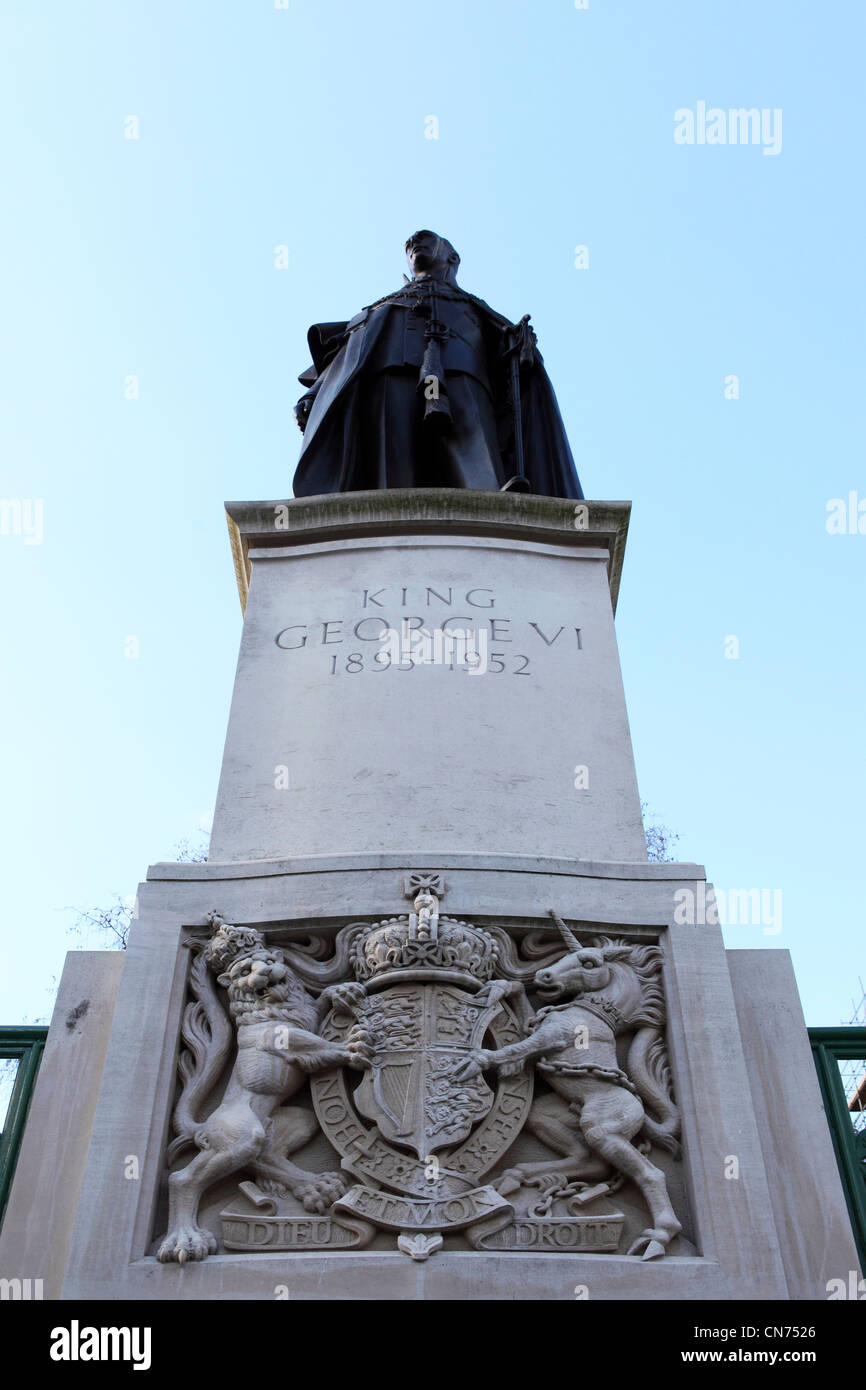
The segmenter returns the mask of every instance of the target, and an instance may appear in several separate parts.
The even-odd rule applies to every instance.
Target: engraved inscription
[[[325,670],[331,675],[411,671],[424,666],[440,666],[467,674],[495,673],[531,677],[535,674],[533,659],[549,652],[572,653],[583,651],[583,631],[570,614],[558,622],[531,620],[523,621],[499,614],[484,616],[482,611],[497,608],[497,593],[486,586],[457,591],[452,585],[367,587],[349,600],[355,611],[349,616],[329,616],[310,621],[287,622],[274,636],[275,645],[284,652],[308,651],[324,647],[343,647],[342,651],[329,653]]]

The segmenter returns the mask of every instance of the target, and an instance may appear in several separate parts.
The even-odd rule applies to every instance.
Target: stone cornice
[[[433,489],[401,489],[338,493],[283,501],[238,501],[225,504],[241,603],[245,609],[251,573],[250,550],[309,544],[326,540],[399,534],[489,535],[562,546],[570,550],[591,548],[607,550],[611,601],[615,612],[631,506],[630,502],[572,500],[522,494],[441,488]]]

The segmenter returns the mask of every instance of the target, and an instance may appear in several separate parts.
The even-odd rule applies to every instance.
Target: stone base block
[[[763,991],[768,954],[784,962],[784,953],[736,953],[733,978],[718,928],[679,925],[677,904],[704,879],[698,865],[614,864],[451,854],[406,863],[388,855],[248,864],[156,865],[142,889],[121,987],[63,1289],[64,1299],[163,1299],[753,1299],[824,1298],[827,1273],[857,1267],[836,1170],[809,1157],[829,1145],[810,1084],[784,1086],[744,1053],[742,1023],[753,1055],[762,1025],[749,975],[750,956],[759,955]],[[519,1128],[488,1170],[468,1178],[473,1137],[440,1150],[448,1221],[432,1234],[424,1230],[425,1193],[403,1175],[403,1199],[394,1185],[394,1153],[412,1167],[411,1143],[381,1144],[389,1129],[375,1096],[360,1103],[356,1072],[322,1072],[291,1096],[307,1136],[290,1159],[308,1174],[343,1173],[343,1195],[329,1212],[310,1213],[292,1193],[281,1195],[248,1166],[219,1178],[203,1195],[200,1222],[219,1248],[203,1261],[160,1263],[156,1256],[167,1229],[166,1176],[189,1162],[190,1154],[172,1156],[172,1117],[179,1093],[178,1059],[188,1045],[193,960],[213,930],[207,914],[258,932],[271,947],[322,966],[341,932],[412,917],[405,886],[414,874],[440,883],[440,917],[517,943],[514,959],[553,947],[551,908],[587,943],[602,940],[661,949],[667,1020],[665,1066],[681,1118],[682,1157],[647,1145],[652,1163],[662,1172],[682,1230],[656,1260],[625,1252],[650,1222],[645,1196],[633,1180],[579,1184],[567,1211],[554,1200],[545,1214],[543,1187],[510,1192],[502,1174],[516,1166],[555,1160],[542,1125]],[[790,1236],[784,1193],[803,1192],[811,1184],[824,1222],[823,1240]],[[790,1036],[802,1068],[805,1037],[786,965],[773,981],[774,1008],[788,1010]],[[363,1143],[338,1153],[347,1133],[342,1109],[327,1111],[335,1074],[344,1076]],[[772,1109],[774,1135],[808,1134],[807,1146],[769,1136],[766,1116]],[[400,1201],[414,1203],[415,1220],[401,1229]],[[202,1118],[218,1103],[227,1070],[203,1108]],[[536,1071],[535,1096],[553,1094]],[[381,1004],[393,982],[367,994]],[[515,1211],[496,1234],[502,1206]],[[496,1046],[511,1035],[504,1014]],[[138,1180],[127,1178],[130,1157],[137,1159]],[[466,1203],[479,1202],[476,1225]],[[461,986],[448,984],[452,1004]]]

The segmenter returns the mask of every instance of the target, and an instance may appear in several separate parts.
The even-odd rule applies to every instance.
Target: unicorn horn
[[[553,909],[549,909],[549,914],[553,919],[564,941],[569,948],[576,951],[582,949],[581,943],[566,924],[556,913]]]

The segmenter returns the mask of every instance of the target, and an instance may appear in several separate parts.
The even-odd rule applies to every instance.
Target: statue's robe
[[[298,378],[313,398],[293,485],[295,497],[382,488],[447,486],[496,491],[517,473],[508,357],[503,356],[504,330],[515,327],[481,300],[450,284],[410,282],[403,290],[366,308],[351,321],[314,325],[307,336],[314,364]],[[520,368],[520,385],[524,470],[534,493],[580,500],[583,495],[553,389],[536,348],[530,363]],[[436,294],[435,314],[449,330],[440,350],[444,381],[453,423],[447,431],[431,430],[423,420],[425,401],[418,379],[424,357],[426,316],[415,307],[432,291]]]

